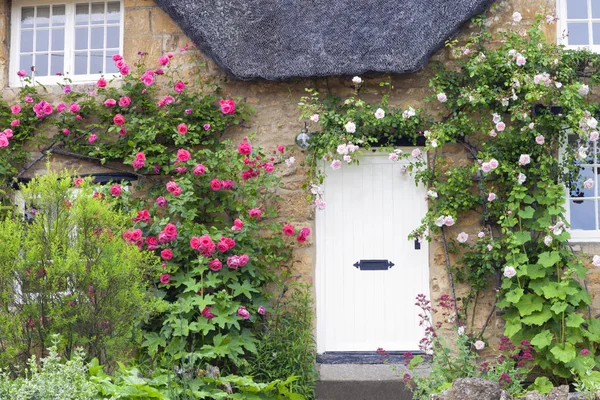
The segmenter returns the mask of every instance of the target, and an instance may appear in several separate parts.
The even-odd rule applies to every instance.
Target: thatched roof
[[[342,75],[355,75],[371,72],[409,73],[421,69],[436,50],[459,29],[463,23],[484,10],[494,0],[154,0],[175,21],[197,46],[213,59],[223,69],[236,78],[244,80],[259,78],[277,80],[299,77]]]

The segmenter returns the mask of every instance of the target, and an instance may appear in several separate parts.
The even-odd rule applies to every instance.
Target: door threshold
[[[405,351],[391,351],[384,355],[383,356],[374,351],[366,351],[362,352],[358,351],[337,351],[335,352],[325,352],[316,356],[316,362],[320,364],[403,364]],[[423,353],[419,351],[409,352],[415,355],[423,355]]]

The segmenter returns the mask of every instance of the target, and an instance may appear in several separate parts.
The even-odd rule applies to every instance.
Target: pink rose
[[[223,180],[222,179],[221,184],[224,189],[231,189],[233,186],[233,181],[229,180]]]
[[[261,315],[265,315],[266,313],[265,307],[264,306],[260,306],[257,311],[257,313]]]
[[[177,127],[179,134],[186,134],[188,132],[188,128],[186,124],[184,123],[180,123]]]
[[[225,252],[229,250],[229,248],[226,242],[220,241],[217,245],[217,250],[220,252]]]
[[[202,310],[201,315],[203,316],[209,320],[215,317],[215,316],[210,310],[209,306],[207,306]]]
[[[284,153],[285,149],[286,148],[282,145],[279,145],[277,148],[277,149],[280,153]]]
[[[173,256],[173,254],[171,250],[169,249],[163,249],[160,254],[161,254],[161,258],[162,258],[165,260],[171,260]]]
[[[107,99],[104,103],[105,106],[108,107],[112,107],[116,106],[117,103],[116,100],[112,99]]]
[[[97,87],[102,88],[106,87],[107,83],[107,82],[104,78],[100,78],[97,82]]]
[[[168,203],[167,204],[167,200],[162,196],[159,196],[155,201],[158,206],[162,208],[166,207]]]
[[[240,257],[235,255],[233,256],[228,257],[227,262],[228,267],[231,269],[237,270],[240,266]]]
[[[13,133],[12,129],[8,128],[9,129],[5,129],[2,133],[9,139],[11,139],[13,137]]]
[[[158,240],[156,237],[152,236],[148,236],[146,239],[146,243],[148,250],[153,250],[157,249],[158,245]]]
[[[222,187],[221,181],[220,180],[215,178],[210,181],[210,186],[212,190],[217,191],[221,189]]]
[[[71,103],[69,106],[69,110],[73,113],[75,114],[79,112],[80,110],[80,106],[76,103]]]
[[[248,213],[250,217],[255,218],[260,218],[262,213],[261,214],[261,210],[258,208],[255,208],[248,210]]]
[[[198,164],[194,167],[193,171],[194,175],[204,175],[206,171],[206,169],[202,164]]]
[[[229,114],[234,114],[235,112],[235,103],[232,99],[229,99],[225,100],[220,100],[220,105],[222,113],[226,115]]]
[[[116,54],[112,56],[112,60],[116,62],[117,61],[121,60],[124,58],[121,55],[117,54]]]
[[[204,130],[208,131],[211,127],[211,125],[209,124],[204,124],[203,126]]]
[[[125,123],[125,119],[123,115],[119,114],[116,114],[113,119],[113,121],[116,125],[120,126],[124,124]]]
[[[58,104],[56,108],[58,112],[61,112],[65,110],[66,108],[66,107],[65,103],[62,102]]]
[[[292,224],[286,223],[283,228],[282,231],[284,235],[289,236],[293,236],[295,233],[295,228],[291,225]]]
[[[270,162],[266,163],[265,162],[264,167],[265,171],[269,173],[273,171],[274,169],[274,164]]]
[[[119,68],[119,70],[120,74],[124,76],[129,74],[130,73],[130,69],[129,65],[125,64],[123,66]]]
[[[122,189],[120,185],[116,184],[111,186],[110,191],[111,195],[118,197],[121,193]]]
[[[306,227],[304,228],[302,228],[302,229],[297,237],[297,241],[300,242],[305,242],[308,237],[310,234],[310,229]]]
[[[81,185],[83,182],[83,178],[76,178],[74,181],[75,188],[76,187],[81,187]]]
[[[177,93],[181,93],[183,92],[185,88],[185,84],[181,81],[178,81],[174,86],[174,88]]]
[[[140,79],[144,84],[144,85],[148,87],[152,85],[154,82],[154,78],[153,74],[148,71],[142,75]]]
[[[2,147],[3,148],[8,146],[9,145],[9,141],[6,135],[0,133],[0,147]]]
[[[88,141],[90,144],[95,142],[97,140],[97,136],[96,134],[92,134],[88,137]]]
[[[21,111],[22,110],[20,105],[16,104],[11,107],[11,113],[14,114],[19,114]]]
[[[199,249],[201,245],[201,239],[195,236],[190,239],[190,247],[193,249],[197,250]]]
[[[122,107],[127,107],[130,105],[131,101],[132,100],[128,97],[126,96],[119,98],[119,106]]]
[[[496,194],[494,193],[489,193],[488,197],[488,201],[490,201],[490,202],[495,200],[496,198]]]
[[[239,265],[242,267],[246,265],[249,261],[249,256],[245,254],[242,254],[242,255],[238,257]]]
[[[222,269],[222,263],[221,261],[217,259],[214,259],[209,262],[209,267],[212,271],[216,272]]]
[[[160,276],[160,282],[163,284],[168,284],[170,281],[171,276],[170,275],[165,273]]]
[[[19,70],[17,73],[18,76],[20,77],[24,77],[28,74],[24,71],[26,70]]]
[[[191,157],[191,155],[189,151],[183,149],[179,149],[177,152],[177,153],[176,157],[179,162],[183,162],[188,161]]]
[[[234,222],[234,224],[231,229],[235,231],[241,231],[242,227],[243,229],[244,223],[240,219],[236,219]]]
[[[245,137],[243,141],[239,143],[238,148],[239,155],[240,154],[245,155],[249,155],[252,151],[252,146],[248,141]]]
[[[12,127],[16,127],[16,126],[20,125],[20,121],[19,119],[15,119],[11,121],[11,125]]]
[[[245,307],[241,306],[240,306],[237,311],[237,315],[241,317],[244,320],[246,320],[250,318],[250,314],[248,310]]]
[[[172,181],[171,181],[167,183],[166,186],[167,191],[174,194],[179,188],[179,187],[176,182]]]
[[[174,224],[170,223],[167,223],[167,224],[163,230],[162,233],[164,233],[165,238],[170,241],[174,241],[177,237],[178,233],[177,232],[177,228]]]
[[[68,135],[70,134],[70,130],[66,128],[62,130],[63,134]]]
[[[170,59],[166,56],[160,56],[158,61],[159,65],[164,66],[168,64],[169,60]]]

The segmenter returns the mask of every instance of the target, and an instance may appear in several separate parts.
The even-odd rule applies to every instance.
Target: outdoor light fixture
[[[295,140],[296,145],[302,150],[304,150],[308,149],[311,143],[311,136],[308,132],[307,126],[305,121],[304,127],[296,137]]]

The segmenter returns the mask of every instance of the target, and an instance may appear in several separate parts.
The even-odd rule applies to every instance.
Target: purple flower
[[[162,196],[161,196],[156,199],[156,203],[159,207],[163,207],[163,208],[167,206],[167,200]]]
[[[589,355],[591,353],[590,350],[589,350],[585,348],[580,351],[580,355],[585,356],[585,355]]]
[[[211,127],[211,125],[209,124],[204,124],[203,127],[207,132]]]
[[[71,89],[69,85],[65,85],[63,88],[63,93],[66,94],[70,93],[71,91]]]

